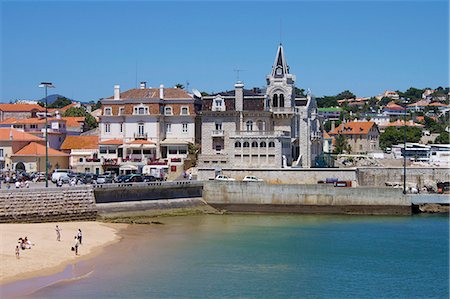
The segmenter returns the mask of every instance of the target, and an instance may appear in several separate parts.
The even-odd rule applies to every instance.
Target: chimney
[[[243,111],[243,92],[244,84],[240,81],[238,81],[235,85],[235,110],[238,111]]]
[[[146,87],[146,82],[144,81],[142,82],[140,82],[140,89],[145,89]]]
[[[164,86],[162,83],[160,86],[160,99],[164,99]]]
[[[120,85],[114,85],[114,100],[120,100]]]

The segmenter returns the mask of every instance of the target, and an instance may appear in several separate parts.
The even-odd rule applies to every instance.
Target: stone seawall
[[[411,203],[408,197],[404,196],[400,189],[363,187],[353,188],[341,188],[323,184],[309,185],[294,185],[284,184],[272,185],[256,182],[225,182],[209,181],[204,183],[203,198],[207,203],[216,208],[237,212],[265,212],[320,213],[365,214],[376,214],[407,215],[411,214]]]
[[[0,190],[0,223],[21,222],[38,222],[95,220],[97,215],[94,194],[92,187],[85,186],[81,187],[46,188],[28,189],[22,189]]]

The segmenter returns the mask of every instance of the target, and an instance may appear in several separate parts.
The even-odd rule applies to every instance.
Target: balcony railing
[[[294,113],[294,107],[271,107],[270,110],[271,112],[276,113]]]
[[[148,135],[146,134],[148,133],[134,133],[134,139],[144,139],[146,140]]]
[[[236,137],[281,137],[285,136],[286,137],[290,137],[290,132],[288,131],[237,131],[231,136]]]
[[[212,137],[223,137],[224,135],[224,131],[222,130],[213,130],[212,133]]]

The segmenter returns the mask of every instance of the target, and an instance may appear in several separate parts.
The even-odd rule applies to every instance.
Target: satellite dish
[[[203,96],[201,94],[197,89],[193,88],[192,91],[194,95],[198,98],[200,98]]]

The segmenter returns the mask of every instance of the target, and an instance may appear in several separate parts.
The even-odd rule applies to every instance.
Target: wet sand
[[[28,279],[40,276],[46,276],[63,271],[69,265],[93,256],[106,246],[120,240],[119,231],[128,225],[122,224],[106,224],[98,222],[63,222],[61,223],[12,224],[0,224],[0,258],[1,262],[0,273],[0,286],[16,281]],[[15,248],[18,244],[18,238],[27,236],[33,245],[31,249],[20,250],[20,257],[18,260],[15,255]],[[74,244],[74,237],[79,229],[81,229],[83,234],[82,245],[79,246],[78,256],[70,249]],[[62,229],[61,234],[61,241],[57,241],[55,228],[56,224]]]

